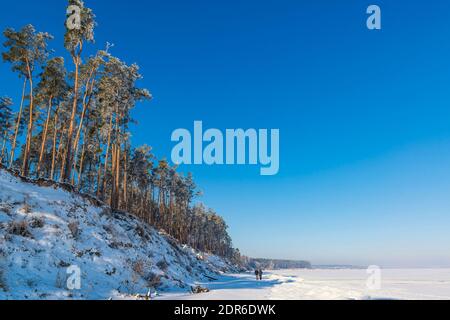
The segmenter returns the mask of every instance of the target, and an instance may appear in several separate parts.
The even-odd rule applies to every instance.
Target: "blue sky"
[[[280,173],[273,177],[260,177],[258,167],[228,167],[184,166],[183,171],[192,171],[205,194],[202,200],[226,218],[235,243],[245,254],[261,257],[308,259],[315,263],[374,264],[388,266],[450,266],[450,78],[449,3],[442,1],[431,4],[426,1],[274,1],[148,1],[130,0],[126,2],[92,0],[86,2],[97,14],[96,44],[91,49],[103,47],[107,41],[116,44],[111,52],[129,63],[138,62],[145,77],[141,85],[150,89],[156,99],[138,107],[134,114],[140,125],[134,129],[134,144],[151,144],[158,156],[169,156],[173,145],[170,141],[172,130],[179,128],[192,128],[194,120],[202,120],[206,128],[278,128],[281,136]],[[2,3],[0,14],[0,27],[19,27],[29,23],[56,36],[52,46],[61,56],[66,2],[21,0]],[[20,83],[4,64],[0,64],[0,95],[19,96]],[[371,4],[378,4],[382,10],[382,31],[370,31],[365,27],[366,9]]]

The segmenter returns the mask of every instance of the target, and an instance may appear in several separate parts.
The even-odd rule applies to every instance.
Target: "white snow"
[[[151,287],[152,281],[155,277],[161,277],[161,291],[165,291],[186,293],[200,281],[205,282],[211,277],[216,277],[219,273],[234,269],[221,258],[199,253],[186,246],[180,246],[172,239],[141,223],[133,217],[124,213],[113,213],[106,207],[95,207],[81,197],[57,188],[40,186],[24,182],[5,171],[0,169],[0,299],[128,299],[132,298],[137,294],[146,295]],[[81,269],[81,289],[70,291],[67,286],[68,275],[67,270],[69,266],[75,266]],[[27,221],[30,236],[22,236],[11,233],[8,229],[12,222]],[[75,237],[69,229],[69,224],[79,223],[80,235]],[[43,226],[32,226],[35,219],[43,220]]]
[[[351,269],[334,270],[328,269],[321,270],[289,270],[268,272],[262,282],[256,281],[253,274],[243,274],[224,276],[218,282],[211,284],[203,284],[214,290],[209,293],[192,296],[181,294],[165,294],[160,299],[187,300],[260,300],[264,299],[271,300],[446,300],[450,299],[450,269],[382,269],[381,276],[381,286],[379,290],[370,290],[367,286],[368,275],[365,270]]]

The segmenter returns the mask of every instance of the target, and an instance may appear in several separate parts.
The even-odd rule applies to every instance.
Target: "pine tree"
[[[53,114],[53,107],[60,104],[67,96],[68,89],[68,85],[66,82],[66,71],[64,65],[64,59],[61,57],[57,57],[49,60],[43,69],[43,71],[40,76],[40,81],[37,87],[37,97],[43,106],[46,106],[45,118],[41,135],[41,144],[39,154],[39,158],[36,172],[38,176],[41,175],[41,169],[43,162],[47,145],[49,128]]]
[[[82,109],[76,135],[74,141],[74,156],[73,165],[72,184],[75,184],[76,170],[78,166],[80,172],[83,166],[83,152],[79,163],[77,156],[79,152],[80,142],[82,131],[87,132],[88,128],[86,122],[90,120],[88,116],[92,107],[96,106],[95,95],[97,88],[97,77],[104,62],[103,57],[107,54],[103,51],[99,51],[95,57],[91,57],[86,63],[80,67],[79,81],[83,84],[83,97],[81,101]],[[87,141],[84,141],[82,146],[85,151]],[[78,179],[80,183],[79,176]]]
[[[114,208],[120,208],[121,183],[120,181],[124,174],[123,156],[126,152],[127,141],[129,126],[131,120],[131,111],[139,101],[152,98],[148,90],[136,88],[136,83],[141,77],[138,66],[134,64],[129,66],[117,58],[107,54],[105,58],[104,66],[101,77],[98,84],[98,97],[99,107],[105,117],[105,123],[108,123],[104,135],[106,138],[106,149],[103,173],[103,187],[102,198],[106,197],[105,191],[108,180],[112,186],[109,198],[110,205]]]
[[[23,58],[26,54],[27,41],[25,28],[20,32],[16,32],[12,29],[6,29],[4,32],[4,36],[8,39],[4,44],[5,48],[9,48],[9,52],[2,53],[3,61],[12,63],[12,71],[18,73],[19,77],[24,79],[22,91],[20,108],[17,117],[14,135],[11,143],[10,168],[13,166],[13,162],[15,158],[15,151],[18,137],[20,132],[21,126],[23,124],[22,117],[23,108],[25,97],[25,93],[27,82],[27,72],[26,63],[23,62]]]
[[[13,103],[11,99],[7,97],[0,97],[0,144],[1,148],[0,157],[0,165],[3,165],[3,160],[5,156],[5,150],[7,142],[12,133],[13,126],[13,113],[10,107],[11,107]]]
[[[80,27],[78,28],[69,29],[66,24],[65,43],[65,47],[69,52],[72,58],[75,68],[74,76],[73,97],[72,109],[67,136],[67,141],[64,158],[62,163],[60,180],[63,182],[70,178],[73,164],[72,165],[73,149],[73,135],[78,107],[79,89],[79,73],[82,60],[82,55],[85,43],[94,41],[95,16],[90,8],[85,7],[83,1],[79,0],[69,0],[69,6],[77,6],[80,10]]]
[[[29,88],[29,116],[27,133],[26,138],[26,144],[23,153],[22,175],[27,176],[29,172],[29,161],[34,120],[33,118],[34,112],[34,99],[33,74],[36,68],[45,61],[48,55],[47,42],[53,38],[50,34],[41,32],[37,33],[35,29],[32,25],[28,25],[17,32],[13,29],[8,29],[3,33],[7,40],[3,45],[9,50],[3,54],[3,60],[11,63],[13,71],[17,72],[28,80]]]

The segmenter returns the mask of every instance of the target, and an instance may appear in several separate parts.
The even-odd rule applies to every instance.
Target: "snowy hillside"
[[[187,292],[198,282],[207,281],[222,272],[233,271],[231,266],[218,257],[199,254],[190,248],[179,246],[176,241],[148,226],[144,226],[135,218],[127,214],[113,212],[106,206],[96,206],[94,201],[50,185],[45,187],[23,181],[0,168],[0,299],[116,299],[131,298],[138,294],[146,295],[151,287],[159,290]],[[73,274],[74,270],[81,270],[81,290],[68,290],[67,283]]]

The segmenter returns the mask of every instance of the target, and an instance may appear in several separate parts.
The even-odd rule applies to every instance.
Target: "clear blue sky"
[[[154,101],[140,105],[134,114],[141,124],[134,131],[134,144],[151,144],[158,156],[169,156],[172,146],[170,135],[176,128],[191,128],[195,120],[202,120],[207,128],[279,128],[281,132],[280,174],[274,177],[260,177],[258,167],[183,167],[182,171],[192,171],[205,194],[202,200],[226,218],[235,243],[245,254],[261,257],[308,259],[315,263],[377,264],[387,266],[450,266],[450,25],[450,3],[445,1],[339,1],[329,0],[307,1],[205,1],[113,1],[87,0],[97,15],[96,46],[101,48],[108,41],[115,44],[112,53],[131,63],[137,61],[145,78],[140,84],[152,90]],[[52,46],[61,56],[66,1],[45,0],[41,1],[21,0],[1,3],[0,29],[10,26],[17,28],[29,23],[56,36]],[[19,96],[20,83],[4,64],[0,64],[0,95]],[[370,31],[365,27],[366,9],[369,4],[380,4],[383,20],[382,31]]]

